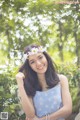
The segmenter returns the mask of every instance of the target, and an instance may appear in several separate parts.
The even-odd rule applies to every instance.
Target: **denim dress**
[[[53,113],[59,110],[63,105],[62,104],[61,89],[61,85],[59,84],[54,87],[45,91],[36,91],[36,93],[34,97],[33,98],[33,103],[35,108],[36,116],[41,117],[42,117],[49,114]],[[57,119],[60,120],[65,120],[63,118],[59,118],[61,119]]]

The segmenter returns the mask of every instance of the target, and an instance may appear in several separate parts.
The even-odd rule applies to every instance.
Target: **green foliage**
[[[25,46],[31,43],[40,43],[43,45],[45,45],[47,43],[51,43],[53,49],[54,46],[58,51],[58,60],[60,57],[60,60],[65,60],[64,52],[70,53],[68,54],[78,58],[77,62],[78,60],[79,62],[79,52],[80,44],[77,43],[79,43],[80,35],[79,36],[80,30],[80,26],[79,22],[80,14],[80,5],[76,4],[55,4],[56,1],[38,0],[33,1],[31,0],[7,0],[0,2],[0,8],[1,7],[0,12],[1,10],[0,19],[0,30],[1,36],[0,41],[2,41],[1,44],[3,47],[0,47],[0,49],[3,54],[5,53],[5,56],[3,57],[7,56],[10,60],[10,55],[13,50],[14,52],[14,57],[16,57],[15,54],[17,55],[19,55],[15,53],[15,49],[16,50],[20,50],[22,51]],[[5,46],[5,41],[7,41],[7,43]],[[2,58],[1,61],[3,62]]]
[[[80,95],[77,94],[80,92],[80,86],[78,86],[80,81],[80,70],[79,69],[75,64],[69,63],[63,64],[65,63],[62,63],[58,65],[58,67],[59,73],[64,74],[66,76],[67,76],[69,83],[70,90],[72,98],[73,104],[73,112],[79,113],[77,112],[79,112],[80,102]]]
[[[14,67],[10,65],[11,66],[5,66],[2,68],[0,68],[0,112],[8,112],[9,113],[9,117],[11,117],[10,120],[13,120],[12,117],[14,113],[15,117],[17,117],[17,119],[14,120],[17,120],[18,119],[18,112],[20,108],[20,106],[18,102],[17,92],[17,88],[16,84],[15,75],[17,72],[17,67],[14,68]]]

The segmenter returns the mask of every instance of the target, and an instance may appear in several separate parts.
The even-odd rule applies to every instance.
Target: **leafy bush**
[[[9,114],[9,119],[12,120],[18,120],[18,118],[20,118],[19,112],[20,110],[20,106],[19,101],[17,95],[17,86],[15,78],[15,76],[17,72],[17,67],[14,67],[10,65],[11,66],[5,66],[2,68],[0,68],[0,96],[1,94],[0,99],[0,112],[8,112]]]
[[[69,85],[72,98],[73,104],[73,112],[78,113],[79,111],[80,103],[79,99],[80,101],[80,96],[78,95],[80,92],[79,88],[80,86],[79,87],[80,77],[80,71],[78,67],[74,64],[70,63],[66,63],[68,64],[59,64],[58,67],[59,73],[64,74],[66,77],[67,75],[67,77],[69,81]]]

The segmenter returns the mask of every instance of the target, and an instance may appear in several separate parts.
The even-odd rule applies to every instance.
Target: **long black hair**
[[[19,72],[23,72],[25,76],[24,83],[24,87],[27,95],[33,97],[35,95],[36,91],[41,91],[42,89],[41,85],[39,83],[38,76],[37,78],[37,73],[34,71],[33,70],[30,66],[29,64],[29,60],[27,58],[26,60],[19,70]],[[55,62],[54,64],[50,56],[45,52],[42,53],[45,55],[45,56],[48,62],[48,67],[46,72],[45,73],[46,82],[49,87],[50,88],[51,88],[58,84],[59,80],[59,78],[55,69]],[[33,47],[37,48],[40,46],[37,45],[30,45],[26,47],[25,46],[24,53],[27,53],[27,55],[29,51],[30,53],[31,48],[35,48]]]

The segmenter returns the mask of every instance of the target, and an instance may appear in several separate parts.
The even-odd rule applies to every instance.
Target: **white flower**
[[[32,47],[31,52],[35,54],[36,53],[38,52],[38,48],[33,48]]]
[[[33,54],[31,53],[33,52],[28,52],[27,56],[28,54],[28,56]]]
[[[41,52],[43,52],[43,47],[41,45],[39,48],[40,53]]]
[[[45,44],[47,45],[43,48],[43,46],[41,46],[37,48],[35,48],[35,47],[31,49],[31,51],[27,52],[29,53],[24,54],[24,62],[28,57],[30,55],[37,54],[39,52],[43,52],[47,50],[47,47],[49,47],[49,44]]]

